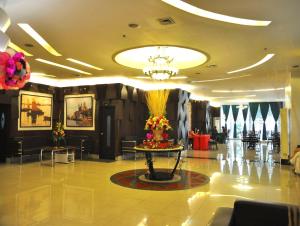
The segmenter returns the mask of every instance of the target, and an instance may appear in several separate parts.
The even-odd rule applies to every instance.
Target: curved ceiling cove
[[[239,72],[251,69],[260,65],[270,60],[275,54],[267,54],[265,57],[256,63],[252,65],[242,68],[232,71],[226,73],[230,74]]]
[[[267,92],[274,91],[285,90],[285,88],[283,87],[279,87],[281,88],[272,88],[262,89],[246,90],[212,90],[213,93],[236,93],[251,92]]]
[[[248,26],[267,26],[272,22],[270,21],[253,20],[229,16],[204,10],[181,0],[161,0],[164,2],[172,6],[182,10],[189,13],[202,17],[214,20],[230,23]]]
[[[223,78],[213,79],[205,80],[191,81],[191,83],[201,83],[212,82],[216,82],[220,81],[229,80],[241,78],[248,77],[252,75],[240,75],[242,76],[229,77]]]

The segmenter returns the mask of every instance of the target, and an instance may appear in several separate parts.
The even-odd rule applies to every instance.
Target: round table
[[[146,160],[149,171],[150,172],[145,174],[145,178],[149,180],[158,181],[165,181],[172,180],[175,172],[180,160],[181,152],[183,148],[183,147],[178,145],[173,147],[161,149],[142,147],[144,146],[137,146],[133,148],[138,152],[144,152],[145,154]],[[166,172],[158,171],[154,169],[152,157],[152,153],[164,153],[166,152],[178,152],[177,159],[174,167],[172,171],[170,172]]]

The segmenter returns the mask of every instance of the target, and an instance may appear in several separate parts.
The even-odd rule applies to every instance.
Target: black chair
[[[237,200],[234,204],[234,209],[225,207],[218,208],[211,221],[208,226],[287,226],[291,225],[295,226],[300,225],[300,208],[297,206],[287,204],[273,203],[266,203],[262,202],[241,200]],[[295,216],[292,223],[292,219],[289,219],[289,215]],[[295,224],[288,224],[293,223]]]
[[[218,148],[217,141],[213,139],[210,139],[208,143],[209,143],[209,149],[212,150],[218,150]]]

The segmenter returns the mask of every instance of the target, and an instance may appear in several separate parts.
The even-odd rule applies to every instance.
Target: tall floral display
[[[172,129],[166,117],[166,105],[168,98],[169,94],[169,90],[156,90],[152,91],[148,91],[146,94],[146,100],[149,111],[150,116],[146,121],[145,128],[148,132],[146,136],[146,140],[144,143],[147,147],[154,148],[165,148],[169,147],[168,136],[167,131]]]

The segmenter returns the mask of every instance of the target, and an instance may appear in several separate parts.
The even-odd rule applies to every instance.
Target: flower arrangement
[[[166,131],[172,129],[172,128],[169,123],[169,119],[168,121],[165,116],[155,116],[151,115],[146,121],[145,128],[145,130],[162,130]]]
[[[4,90],[13,89],[18,89],[24,87],[24,86],[29,79],[30,77],[30,69],[29,65],[25,59],[24,53],[18,52],[17,53],[10,49],[8,49],[7,52],[0,52],[0,89],[6,89]]]
[[[171,146],[171,144],[168,140],[169,136],[166,131],[172,129],[168,121],[165,116],[158,116],[160,117],[154,116],[150,116],[146,121],[145,130],[149,130],[149,131],[146,135],[146,139],[143,143],[147,148],[151,148],[155,149],[156,148],[160,149],[167,148]]]
[[[59,144],[61,141],[65,141],[65,134],[63,124],[61,122],[57,122],[52,132],[53,140],[56,145],[59,146]]]
[[[169,94],[169,90],[154,90],[152,91],[148,91],[145,95],[147,104],[150,114],[149,118],[146,121],[145,127],[144,129],[149,131],[146,135],[146,140],[144,140],[143,145],[148,148],[159,149],[167,148],[173,145],[168,140],[169,135],[165,132],[173,128],[170,125],[169,120],[164,116],[166,112],[166,105],[168,98]]]

